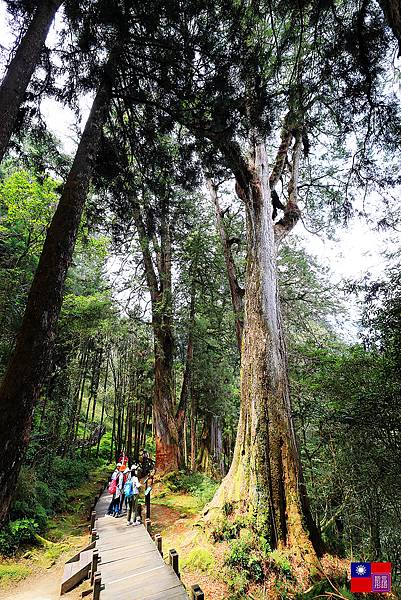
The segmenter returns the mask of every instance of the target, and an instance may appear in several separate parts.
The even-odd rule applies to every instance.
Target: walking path
[[[95,542],[101,558],[98,568],[101,574],[101,580],[104,587],[100,595],[100,600],[188,600],[188,596],[183,585],[171,567],[165,563],[148,533],[143,525],[131,526],[127,527],[127,520],[123,517],[116,518],[105,516],[110,502],[110,496],[106,490],[102,495],[96,506],[97,519],[95,525],[99,539]]]

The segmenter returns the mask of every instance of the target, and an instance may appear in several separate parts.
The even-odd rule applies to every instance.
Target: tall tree
[[[0,88],[0,113],[2,117],[0,124],[0,162],[5,153],[17,119],[18,112],[23,101],[29,83],[38,61],[51,24],[57,11],[62,4],[62,0],[44,0],[39,2],[26,31],[8,68]]]
[[[56,328],[61,306],[63,287],[72,255],[91,176],[93,161],[109,106],[114,68],[115,54],[113,54],[106,66],[72,165],[61,195],[59,203],[48,230],[39,262],[31,287],[20,331],[16,342],[16,346],[7,368],[0,389],[0,403],[2,414],[0,429],[2,449],[0,463],[0,519],[3,520],[9,507],[16,478],[19,472],[28,442],[31,428],[33,410],[48,369]]]

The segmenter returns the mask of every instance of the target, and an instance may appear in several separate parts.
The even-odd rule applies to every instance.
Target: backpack
[[[108,492],[113,495],[116,491],[117,485],[117,481],[118,480],[114,479],[110,482],[108,489]]]
[[[132,480],[129,480],[125,483],[124,488],[124,494],[126,498],[129,498],[133,496],[133,484]]]

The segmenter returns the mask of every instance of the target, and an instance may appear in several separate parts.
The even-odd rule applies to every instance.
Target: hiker
[[[113,516],[117,518],[120,514],[120,500],[122,496],[123,492],[124,482],[124,478],[123,474],[120,469],[120,471],[116,479],[116,490],[114,495],[113,512]]]
[[[139,524],[137,521],[138,506],[139,488],[141,484],[138,479],[136,469],[131,469],[131,478],[127,481],[125,490],[128,503],[128,507],[127,526],[131,525],[135,525]],[[133,515],[133,519],[131,518]]]
[[[142,456],[141,471],[143,476],[145,476],[149,475],[154,466],[154,462],[150,457],[148,453],[144,448],[142,451]]]
[[[127,481],[131,476],[131,472],[129,468],[128,467],[124,470],[123,475],[123,481],[122,494],[121,492],[119,507],[120,513],[122,513],[124,501],[126,497],[125,496],[125,485]]]
[[[116,467],[111,476],[110,480],[109,491],[111,487],[113,490],[112,483],[116,480],[120,473],[119,469],[121,465],[121,463],[117,463]],[[112,516],[114,512],[115,492],[113,492],[112,495],[111,501],[108,508],[106,515],[107,516]]]

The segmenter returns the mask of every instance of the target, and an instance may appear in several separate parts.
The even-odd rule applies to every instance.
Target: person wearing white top
[[[130,482],[132,486],[131,491],[132,491],[132,495],[127,496],[128,502],[128,510],[127,525],[136,525],[137,523],[138,500],[139,494],[139,488],[142,486],[138,478],[135,470],[132,470]],[[133,519],[130,518],[133,516]]]

